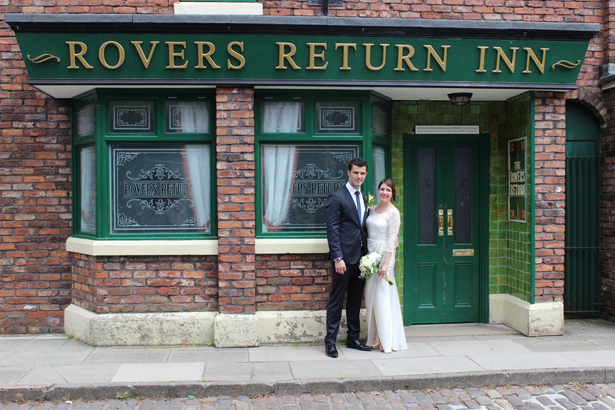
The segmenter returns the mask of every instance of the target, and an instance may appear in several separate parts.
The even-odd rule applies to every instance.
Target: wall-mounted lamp
[[[450,101],[453,105],[459,106],[463,106],[469,103],[471,98],[473,94],[471,93],[450,93],[452,94],[448,94]]]

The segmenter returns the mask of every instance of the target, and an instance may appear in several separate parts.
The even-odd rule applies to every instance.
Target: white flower
[[[362,257],[359,263],[359,267],[361,272],[360,278],[367,280],[374,274],[378,272],[380,267],[380,264],[384,257],[376,252],[373,252]]]

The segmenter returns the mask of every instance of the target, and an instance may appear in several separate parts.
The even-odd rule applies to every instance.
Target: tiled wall
[[[529,302],[533,293],[532,284],[532,260],[534,252],[532,244],[532,220],[531,209],[534,178],[528,177],[533,174],[533,146],[531,112],[533,102],[529,93],[508,101],[508,117],[509,139],[514,139],[526,137],[526,176],[527,194],[526,201],[527,223],[513,222],[507,222],[505,227],[507,243],[506,247],[507,253],[508,280],[506,292]],[[506,162],[503,168],[506,169]],[[506,196],[504,191],[504,201]]]
[[[404,249],[403,230],[404,222],[403,169],[403,133],[413,133],[416,125],[479,125],[481,132],[489,132],[490,138],[489,234],[489,294],[509,293],[529,301],[531,293],[531,258],[530,223],[508,223],[507,188],[507,140],[530,134],[532,102],[529,93],[508,102],[475,102],[463,107],[457,107],[447,102],[417,101],[396,101],[393,106],[392,158],[393,178],[402,194],[397,204],[401,214],[402,222],[397,262],[397,270],[399,293],[403,296],[403,255]],[[528,193],[533,191],[528,186]],[[532,163],[529,157],[527,163]],[[530,205],[528,196],[528,210]]]

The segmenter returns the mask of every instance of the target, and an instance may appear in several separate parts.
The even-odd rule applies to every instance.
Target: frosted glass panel
[[[80,217],[80,228],[82,232],[96,233],[96,200],[97,196],[96,191],[96,160],[95,147],[92,146],[81,149],[79,158],[80,160]]]
[[[209,133],[210,127],[209,103],[205,101],[201,102],[166,102],[166,129],[168,133]]]

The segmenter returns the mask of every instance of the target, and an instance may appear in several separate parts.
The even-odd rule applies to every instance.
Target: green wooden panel
[[[581,105],[568,102],[567,107],[566,174],[567,175],[566,218],[565,292],[564,297],[565,314],[567,318],[575,318],[596,317],[600,310],[600,261],[599,257],[600,243],[600,129],[597,120],[589,110]]]

